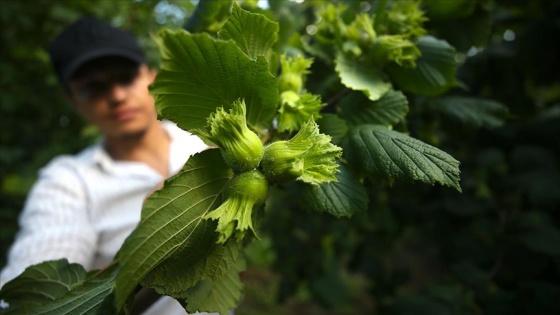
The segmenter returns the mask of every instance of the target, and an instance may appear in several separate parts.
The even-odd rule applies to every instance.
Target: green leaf
[[[348,126],[345,120],[341,119],[335,114],[330,114],[322,114],[322,118],[317,121],[321,133],[331,136],[331,142],[335,144],[340,144],[342,140],[346,135],[348,131]]]
[[[86,272],[82,266],[78,264],[69,264],[65,258],[60,260],[49,261],[28,267],[23,273],[3,286],[0,292],[1,299],[9,302],[12,307],[21,304],[46,302],[55,300],[70,291],[73,287],[82,283],[86,278]]]
[[[232,14],[218,33],[219,38],[225,40],[232,39],[247,55],[253,59],[260,55],[267,56],[268,52],[278,39],[279,24],[270,20],[261,14],[252,13],[242,9],[235,3],[233,7]]]
[[[175,253],[196,253],[201,244],[209,244],[217,235],[207,232],[215,229],[215,224],[210,221],[202,219],[209,211],[217,207],[221,201],[222,190],[232,176],[232,171],[226,167],[218,149],[203,151],[190,158],[179,174],[166,181],[163,189],[155,192],[145,202],[141,220],[138,226],[127,239],[117,254],[121,267],[121,271],[118,275],[116,283],[117,287],[116,296],[118,309],[121,308],[138,283],[152,270]],[[185,264],[182,268],[192,268]]]
[[[279,100],[277,84],[276,80],[269,71],[267,61],[262,57],[252,60],[232,41],[215,40],[206,34],[189,34],[184,31],[175,31],[165,30],[160,33],[159,41],[162,60],[161,67],[156,80],[151,89],[156,101],[156,106],[160,116],[175,122],[180,127],[187,130],[206,127],[206,119],[217,107],[224,106],[227,110],[235,100],[244,99],[247,106],[247,121],[251,127],[268,127],[276,113]]]
[[[340,116],[354,124],[367,124],[392,125],[399,123],[404,119],[408,111],[408,101],[405,95],[399,91],[390,90],[374,103],[357,93],[350,95],[341,106]]]
[[[13,310],[13,313],[20,315],[29,314],[40,315],[38,314],[51,315],[67,315],[95,314],[99,313],[108,314],[115,314],[117,313],[112,302],[115,279],[118,269],[118,265],[116,264],[99,273],[91,273],[87,280],[80,284],[73,287],[69,292],[53,301],[48,303],[36,303],[26,304],[19,308]],[[7,314],[12,313],[11,309]]]
[[[391,84],[386,80],[382,71],[374,66],[342,54],[338,54],[335,61],[336,64],[335,69],[344,85],[349,88],[355,90],[363,91],[370,100],[374,101],[379,99],[383,95],[390,90]]]
[[[202,279],[214,280],[224,274],[237,260],[240,250],[240,246],[234,241],[227,242],[226,244],[217,244],[216,240],[215,225],[206,220],[201,223],[202,228],[196,229],[190,237],[190,240],[196,244],[196,246],[187,246],[179,250],[152,270],[141,282],[143,286],[153,288],[156,292],[178,298],[184,297],[186,291]]]
[[[351,129],[349,135],[349,142],[352,149],[349,158],[369,172],[389,179],[416,180],[433,185],[437,183],[454,188],[461,192],[459,181],[459,162],[450,155],[430,145],[401,133],[387,129],[386,127],[373,125],[361,125]]]
[[[502,104],[493,100],[479,99],[467,97],[455,96],[446,97],[438,98],[432,101],[432,107],[446,115],[466,125],[477,127],[498,127],[502,125],[509,109]]]
[[[416,60],[416,68],[411,68],[401,67],[394,64],[388,64],[387,70],[392,81],[403,90],[409,92],[422,95],[434,96],[444,92],[455,84],[455,77],[457,65],[455,59],[455,49],[445,41],[429,36],[424,36],[419,39],[417,45],[423,55]]]
[[[240,279],[240,273],[246,268],[244,259],[238,259],[236,264],[232,265],[223,275],[213,281],[203,280],[198,283],[194,288],[189,291],[185,298],[187,303],[186,308],[188,312],[204,311],[211,312],[218,312],[223,315],[230,314],[230,310],[234,308],[240,301],[242,293],[243,285]]]
[[[340,164],[339,167],[340,172],[336,174],[338,182],[324,183],[318,186],[304,185],[304,200],[311,208],[321,212],[326,212],[336,217],[350,217],[355,213],[366,210],[368,203],[368,197],[365,189],[358,179],[347,166]]]

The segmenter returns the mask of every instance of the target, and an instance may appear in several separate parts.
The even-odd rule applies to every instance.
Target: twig
[[[332,106],[338,102],[352,91],[351,89],[347,88],[345,88],[332,97],[327,103],[326,107],[328,107]]]

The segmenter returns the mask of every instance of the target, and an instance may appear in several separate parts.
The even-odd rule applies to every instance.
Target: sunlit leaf
[[[206,34],[189,34],[184,31],[175,31],[165,30],[160,33],[159,39],[162,62],[157,78],[151,89],[156,101],[156,106],[161,117],[176,122],[181,128],[188,130],[205,127],[208,116],[218,107],[224,106],[227,110],[233,102],[239,99],[244,99],[247,106],[247,120],[250,126],[258,127],[268,127],[276,113],[279,99],[276,79],[269,73],[267,61],[262,56],[253,61],[232,41],[215,40]]]
[[[356,90],[363,91],[370,100],[374,101],[379,99],[383,95],[391,89],[391,83],[386,80],[382,71],[374,66],[342,54],[338,54],[336,58],[336,64],[335,69],[341,79],[342,84],[351,89]]]
[[[235,41],[238,46],[250,57],[254,59],[259,55],[266,56],[268,52],[277,40],[279,27],[278,23],[270,20],[261,14],[251,13],[242,9],[235,2],[231,15],[218,34],[219,38],[225,40],[231,39]]]

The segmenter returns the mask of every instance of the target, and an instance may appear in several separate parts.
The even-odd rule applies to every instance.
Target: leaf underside
[[[222,276],[237,261],[240,251],[240,246],[234,239],[224,244],[216,244],[216,224],[210,220],[206,220],[201,223],[201,227],[193,232],[190,239],[192,243],[196,244],[196,247],[185,246],[179,250],[171,257],[167,259],[150,272],[142,281],[142,285],[155,289],[158,293],[169,295],[176,298],[184,298],[186,290],[191,288],[201,279],[214,280]]]
[[[65,259],[60,260],[49,261],[28,267],[21,275],[6,284],[2,287],[1,294],[2,299],[14,306],[25,303],[38,303],[52,301],[69,292],[74,286],[82,283],[86,277],[86,271],[80,264],[71,264]]]
[[[202,219],[209,211],[217,207],[221,201],[222,191],[232,175],[232,171],[226,167],[218,149],[213,149],[202,152],[191,157],[180,173],[165,182],[164,189],[157,191],[146,200],[139,225],[127,239],[117,254],[117,258],[120,262],[121,270],[117,277],[116,286],[117,307],[122,307],[128,297],[140,281],[152,270],[179,251],[184,255],[202,255],[198,252],[200,244],[207,244],[214,239],[215,234],[209,233],[212,223]],[[192,266],[183,266],[184,269]]]
[[[231,265],[229,269],[219,277],[212,281],[206,280],[201,281],[191,290],[185,296],[186,304],[186,310],[190,313],[201,311],[218,312],[222,315],[230,314],[230,310],[234,308],[240,301],[243,289],[243,285],[240,279],[240,273],[246,268],[245,259],[238,259],[235,264]]]
[[[114,265],[100,273],[90,273],[89,277],[78,283],[74,283],[68,292],[47,303],[43,302],[35,303],[28,301],[18,307],[9,309],[5,314],[15,314],[22,315],[26,314],[43,315],[68,315],[95,314],[99,313],[108,314],[115,314],[116,312],[113,302],[112,295],[114,289],[115,279],[118,269],[118,265]],[[76,279],[77,271],[81,279],[84,274],[83,267],[77,264],[71,264],[65,269],[58,269],[55,278],[50,277],[54,282],[61,283],[60,278],[56,279],[56,276],[68,277]],[[39,273],[46,272],[53,276],[53,267],[57,265],[60,267],[64,264],[68,263],[64,260],[46,262],[29,268]],[[27,286],[32,290],[37,289],[34,285]]]

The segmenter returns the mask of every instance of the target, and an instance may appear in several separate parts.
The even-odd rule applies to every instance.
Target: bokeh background
[[[453,120],[413,106],[408,118],[409,128],[417,137],[450,153],[461,162],[463,194],[419,184],[399,183],[373,190],[369,197],[371,210],[347,220],[314,213],[289,214],[282,208],[271,207],[268,221],[263,227],[263,240],[248,247],[249,269],[244,276],[247,284],[246,296],[236,314],[506,314],[557,314],[560,293],[560,0],[439,0],[444,6],[434,5],[438,0],[427,0],[428,28],[431,33],[455,46],[457,50],[459,94],[490,99],[505,105],[510,110],[505,121]],[[157,51],[150,36],[163,27],[181,28],[194,11],[198,1],[149,0],[57,0],[0,0],[0,267],[5,264],[6,252],[17,230],[17,217],[40,168],[56,155],[75,153],[96,140],[99,133],[75,114],[67,102],[49,63],[47,50],[50,40],[67,25],[84,15],[92,15],[135,32],[148,52],[151,65],[158,67]],[[304,30],[312,18],[312,9],[323,1],[272,1],[243,1],[244,7],[256,11],[270,7],[269,15],[280,21],[283,35]],[[345,1],[359,10],[366,10],[370,1]],[[323,79],[310,75],[310,82]]]

